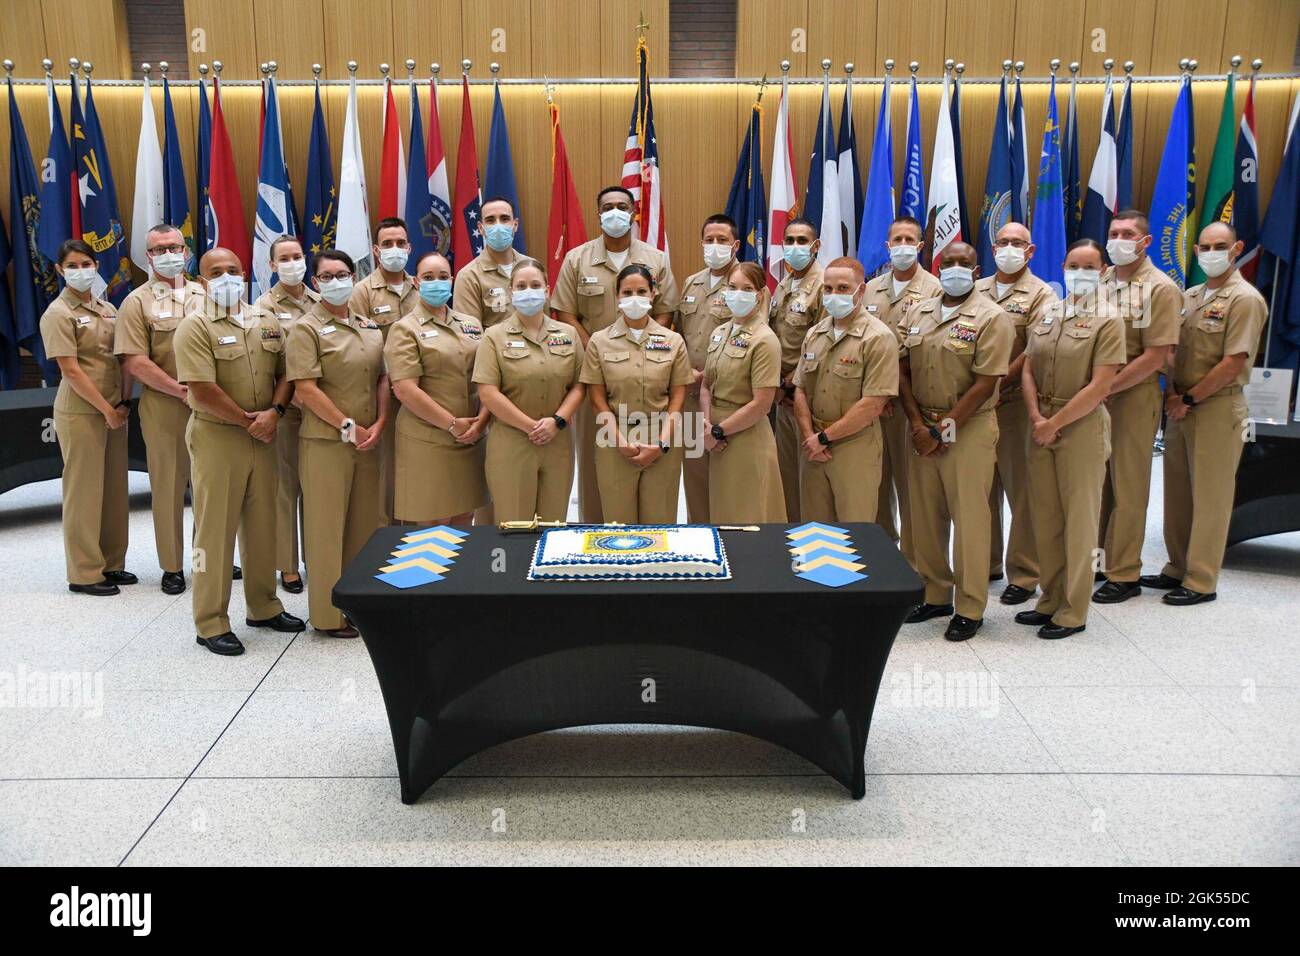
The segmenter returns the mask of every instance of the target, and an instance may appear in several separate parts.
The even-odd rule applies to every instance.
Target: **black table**
[[[864,752],[879,683],[902,618],[923,596],[922,583],[878,525],[846,525],[869,577],[837,589],[801,580],[793,574],[785,535],[788,525],[766,525],[758,532],[723,532],[733,578],[724,581],[632,582],[534,582],[526,579],[537,535],[504,535],[492,528],[474,528],[444,580],[401,591],[373,578],[411,528],[389,527],[376,532],[333,590],[333,601],[357,625],[375,667],[390,721],[404,803],[414,803],[435,781],[466,758],[495,744],[552,729],[607,723],[679,724],[743,732],[785,747],[824,769],[859,799],[865,795]]]

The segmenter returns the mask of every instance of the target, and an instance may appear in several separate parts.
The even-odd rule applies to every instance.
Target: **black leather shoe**
[[[1083,626],[1068,627],[1049,623],[1041,627],[1037,633],[1038,637],[1049,640],[1066,638],[1076,633],[1084,631],[1087,627]]]
[[[123,570],[117,571],[106,571],[104,576],[106,581],[111,584],[122,586],[138,584],[138,577],[133,573]]]
[[[1093,603],[1106,604],[1114,604],[1121,603],[1131,598],[1141,595],[1141,585],[1136,582],[1126,582],[1109,581],[1097,589],[1091,599]]]
[[[1168,591],[1181,587],[1181,580],[1168,576],[1162,572],[1154,575],[1141,575],[1138,582],[1144,587],[1148,587],[1157,590],[1163,590]]]
[[[1034,591],[1017,585],[1011,584],[1005,589],[1000,597],[1000,602],[1005,605],[1016,605],[1021,604],[1033,597]]]
[[[111,596],[120,594],[120,590],[117,585],[106,580],[92,584],[68,584],[69,590],[74,593],[81,593],[96,596]]]
[[[357,638],[360,635],[356,628],[349,624],[345,624],[343,627],[335,629],[323,629],[315,628],[316,632],[325,636],[334,638],[347,639]]]
[[[232,632],[228,632],[210,638],[196,637],[196,642],[216,654],[224,656],[237,656],[244,653],[245,647]]]
[[[953,604],[936,605],[927,603],[922,603],[914,608],[904,619],[904,623],[919,623],[936,617],[949,615],[953,613]]]
[[[1017,624],[1032,626],[1040,626],[1051,623],[1051,615],[1042,613],[1032,609],[1017,613],[1014,619]]]
[[[964,641],[972,638],[982,625],[983,619],[973,620],[960,615],[954,615],[945,631],[944,636],[948,641]]]
[[[262,628],[269,628],[278,632],[295,633],[305,628],[305,621],[283,611],[277,615],[270,618],[259,620],[246,619],[246,623],[249,627]]]
[[[232,580],[242,580],[243,576],[242,572],[242,568],[238,565],[234,565],[232,569]]]
[[[1185,606],[1217,600],[1217,592],[1210,592],[1206,593],[1198,592],[1179,586],[1169,591],[1162,599],[1165,604],[1176,606]]]
[[[182,572],[164,572],[161,581],[161,589],[165,594],[172,595],[177,595],[183,593],[186,589],[186,583]]]
[[[1004,577],[1004,573],[1000,571],[990,573],[989,578],[989,582],[994,582],[1001,581]]]
[[[1103,582],[1107,580],[1106,574],[1102,571],[1098,571],[1094,573],[1094,582],[1099,583]]]
[[[304,584],[301,575],[295,580],[291,581],[287,581],[282,571],[279,576],[280,586],[288,593],[298,594],[303,592],[304,588]]]

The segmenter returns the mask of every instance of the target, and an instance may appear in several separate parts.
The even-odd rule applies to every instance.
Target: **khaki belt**
[[[1054,405],[1066,405],[1070,400],[1069,398],[1063,398],[1045,395],[1039,393],[1037,399],[1040,406],[1047,404]]]

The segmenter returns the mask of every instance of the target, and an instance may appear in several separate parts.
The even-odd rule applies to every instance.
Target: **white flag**
[[[367,275],[372,269],[370,223],[368,208],[366,179],[357,118],[357,91],[355,75],[350,81],[341,152],[339,198],[336,239],[336,246],[353,258],[357,266],[357,278]]]
[[[837,159],[838,151],[834,135],[834,128],[830,105],[828,74],[824,75],[821,120],[820,128],[823,132],[821,151],[823,159],[822,192],[822,204],[819,234],[821,239],[817,260],[823,266],[844,255],[841,212],[840,207],[840,190]]]
[[[787,84],[784,77],[776,124],[772,170],[770,209],[768,229],[768,284],[771,289],[783,278],[785,270],[783,254],[783,244],[786,225],[794,215],[796,190],[793,162],[793,152],[788,112]]]
[[[949,244],[964,240],[961,231],[955,152],[949,100],[949,77],[945,75],[942,98],[939,111],[929,188],[927,218],[933,218],[932,271],[937,274],[942,253]]]
[[[148,229],[163,222],[164,210],[164,180],[162,156],[158,139],[149,80],[146,75],[143,86],[140,129],[137,156],[130,252],[131,260],[148,275],[150,270],[148,257],[146,253]]]
[[[1088,185],[1089,192],[1097,194],[1112,217],[1117,211],[1117,191],[1118,187],[1117,152],[1113,131],[1115,125],[1111,115],[1113,107],[1113,94],[1112,79],[1108,73],[1104,90],[1101,114],[1101,128],[1098,146],[1091,169]]]

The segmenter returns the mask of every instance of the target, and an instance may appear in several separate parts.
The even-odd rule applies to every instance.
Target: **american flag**
[[[636,205],[640,239],[666,253],[668,249],[657,144],[654,127],[653,113],[647,69],[647,49],[645,37],[638,40],[639,82],[625,150],[621,185],[632,193]]]

